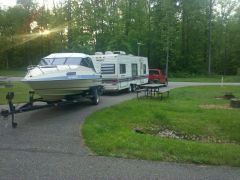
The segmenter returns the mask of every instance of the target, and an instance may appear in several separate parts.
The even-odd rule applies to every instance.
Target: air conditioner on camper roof
[[[105,53],[106,55],[113,54],[113,52],[111,51],[106,51]]]
[[[118,54],[125,55],[127,54],[123,51],[114,51],[114,54]]]
[[[101,52],[95,52],[95,55],[103,55],[103,53]]]

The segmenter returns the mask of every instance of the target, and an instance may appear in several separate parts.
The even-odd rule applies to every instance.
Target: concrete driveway
[[[129,99],[137,97],[135,94],[123,94],[115,96],[103,96],[99,105],[95,106],[83,103],[62,108],[54,108],[44,109],[16,115],[18,125],[18,129],[13,129],[9,126],[5,128],[6,121],[0,121],[0,179],[79,179],[185,179],[239,179],[240,175],[240,168],[217,166],[202,166],[187,164],[183,164],[137,160],[132,160],[119,158],[105,157],[100,157],[95,155],[85,146],[79,130],[80,125],[83,123],[86,116],[99,109],[110,106]],[[199,84],[181,83],[169,83],[170,88],[179,87],[189,85],[197,85]]]

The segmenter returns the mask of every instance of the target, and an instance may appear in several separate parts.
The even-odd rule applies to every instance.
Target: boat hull
[[[40,96],[45,100],[50,101],[55,101],[65,99],[70,96],[83,94],[84,92],[89,91],[91,87],[95,87],[101,85],[101,83],[100,79],[71,79],[67,80],[53,80],[45,81],[47,80],[41,81],[30,81],[22,80],[26,83]]]

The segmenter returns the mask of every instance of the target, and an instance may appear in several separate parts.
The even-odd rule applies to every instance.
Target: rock
[[[224,99],[231,99],[236,97],[231,93],[233,92],[225,92]]]
[[[143,130],[138,128],[134,128],[133,131],[140,134],[144,134]]]
[[[236,99],[231,99],[230,104],[231,107],[236,108],[240,108],[240,99],[234,98]]]

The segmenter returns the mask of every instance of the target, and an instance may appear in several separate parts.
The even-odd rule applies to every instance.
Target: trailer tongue
[[[11,120],[12,128],[16,128],[17,127],[17,123],[15,121],[15,114],[41,109],[51,107],[57,107],[78,103],[82,100],[82,97],[86,97],[90,98],[93,105],[97,105],[99,102],[100,95],[102,94],[102,86],[98,86],[96,87],[92,87],[89,92],[87,90],[85,94],[80,93],[82,94],[67,97],[66,99],[57,101],[47,101],[42,98],[34,98],[35,91],[29,91],[29,102],[26,103],[17,108],[16,107],[13,102],[14,96],[14,92],[8,92],[6,96],[6,99],[8,103],[9,109],[2,109],[0,112],[0,116],[4,116],[2,117],[7,118],[11,115]]]

